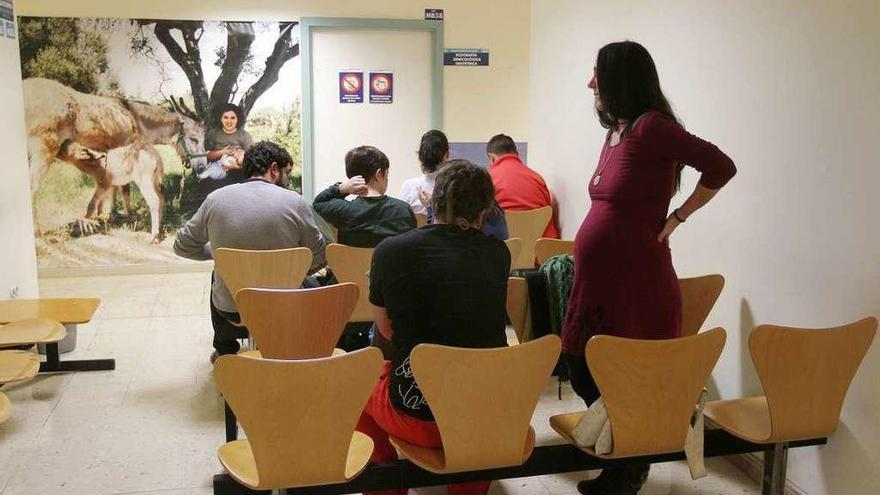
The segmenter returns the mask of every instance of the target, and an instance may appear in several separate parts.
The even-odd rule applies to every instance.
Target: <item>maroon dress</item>
[[[657,112],[648,112],[637,119],[630,133],[613,147],[606,138],[598,165],[588,185],[591,207],[575,238],[573,285],[562,330],[564,354],[584,356],[586,341],[595,334],[603,334],[642,339],[659,339],[674,338],[680,335],[682,305],[680,291],[668,244],[656,241],[664,225],[674,189],[676,163],[688,164],[701,172],[700,184],[711,189],[721,188],[736,172],[732,161],[714,145],[688,133],[674,121]]]

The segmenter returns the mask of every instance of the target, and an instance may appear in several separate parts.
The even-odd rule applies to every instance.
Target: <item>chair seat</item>
[[[251,350],[247,351],[239,352],[238,355],[240,356],[252,358],[263,358],[262,353],[258,350]],[[337,356],[342,355],[347,353],[344,349],[334,348],[333,352],[332,352],[331,356]]]
[[[64,324],[82,324],[90,321],[100,303],[100,299],[94,298],[42,298],[38,299],[19,299],[0,301],[0,323],[6,323],[20,320],[38,318],[48,318]]]
[[[0,384],[26,380],[32,378],[38,374],[40,363],[38,355],[35,353],[26,351],[9,350],[5,351],[0,351]]]
[[[713,401],[706,404],[704,412],[706,418],[731,434],[754,443],[767,443],[771,433],[771,421],[769,408],[765,396],[738,399]]]
[[[595,457],[609,459],[614,458],[613,454],[597,454],[593,449],[580,447],[575,442],[573,438],[572,433],[585,412],[582,411],[551,416],[549,420],[551,427],[568,443],[574,446],[588,454]]]
[[[0,424],[4,423],[11,415],[11,403],[8,398],[4,393],[0,392]]]
[[[289,487],[268,487],[260,486],[256,464],[250,444],[247,439],[231,441],[221,446],[218,451],[218,457],[221,463],[236,481],[252,489],[271,489],[288,488],[296,486],[310,486],[309,484],[293,485]],[[374,445],[370,437],[358,431],[354,431],[348,453],[345,470],[345,479],[324,481],[322,484],[348,481],[360,474],[366,467],[372,455]]]
[[[433,473],[441,474],[455,472],[457,471],[446,469],[445,454],[443,448],[429,448],[418,446],[392,436],[389,439],[396,449],[405,455],[411,461],[420,467]],[[535,434],[533,428],[529,427],[529,430],[524,448],[522,460],[520,464],[524,463],[531,455],[535,445]],[[509,466],[489,465],[476,467],[472,469],[486,469],[506,467]]]
[[[0,347],[13,346],[29,344],[42,344],[58,342],[66,336],[66,330],[64,326],[56,321],[42,318],[36,318],[12,322],[4,326],[0,327]]]

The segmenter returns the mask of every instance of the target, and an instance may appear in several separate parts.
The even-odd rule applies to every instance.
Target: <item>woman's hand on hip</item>
[[[682,222],[681,222],[675,218],[674,214],[670,214],[667,218],[665,222],[664,226],[662,230],[657,237],[657,241],[668,244],[669,237],[672,233]]]

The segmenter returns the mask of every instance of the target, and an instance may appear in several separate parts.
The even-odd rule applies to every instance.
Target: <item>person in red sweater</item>
[[[497,201],[503,210],[529,210],[549,206],[553,207],[553,214],[542,237],[559,239],[560,235],[557,226],[557,205],[544,180],[538,173],[531,169],[520,159],[514,140],[510,136],[499,134],[490,139],[487,145],[487,155],[490,161],[489,172],[495,188]]]

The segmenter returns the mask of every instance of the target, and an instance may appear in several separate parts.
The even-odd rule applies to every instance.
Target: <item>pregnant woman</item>
[[[676,273],[673,267],[668,240],[671,233],[714,196],[736,173],[732,160],[712,144],[686,132],[678,122],[661,90],[655,65],[648,51],[638,43],[626,41],[605,45],[598,53],[593,76],[588,85],[593,93],[600,122],[608,131],[596,168],[587,185],[591,207],[575,238],[575,275],[563,328],[563,349],[575,392],[589,405],[600,396],[585,362],[585,344],[592,335],[602,334],[641,339],[668,339],[680,336],[682,302]],[[647,478],[648,465],[629,468],[606,469],[596,480],[579,482],[578,489],[582,494],[635,494]],[[699,183],[685,202],[667,214],[685,164],[701,172]]]

